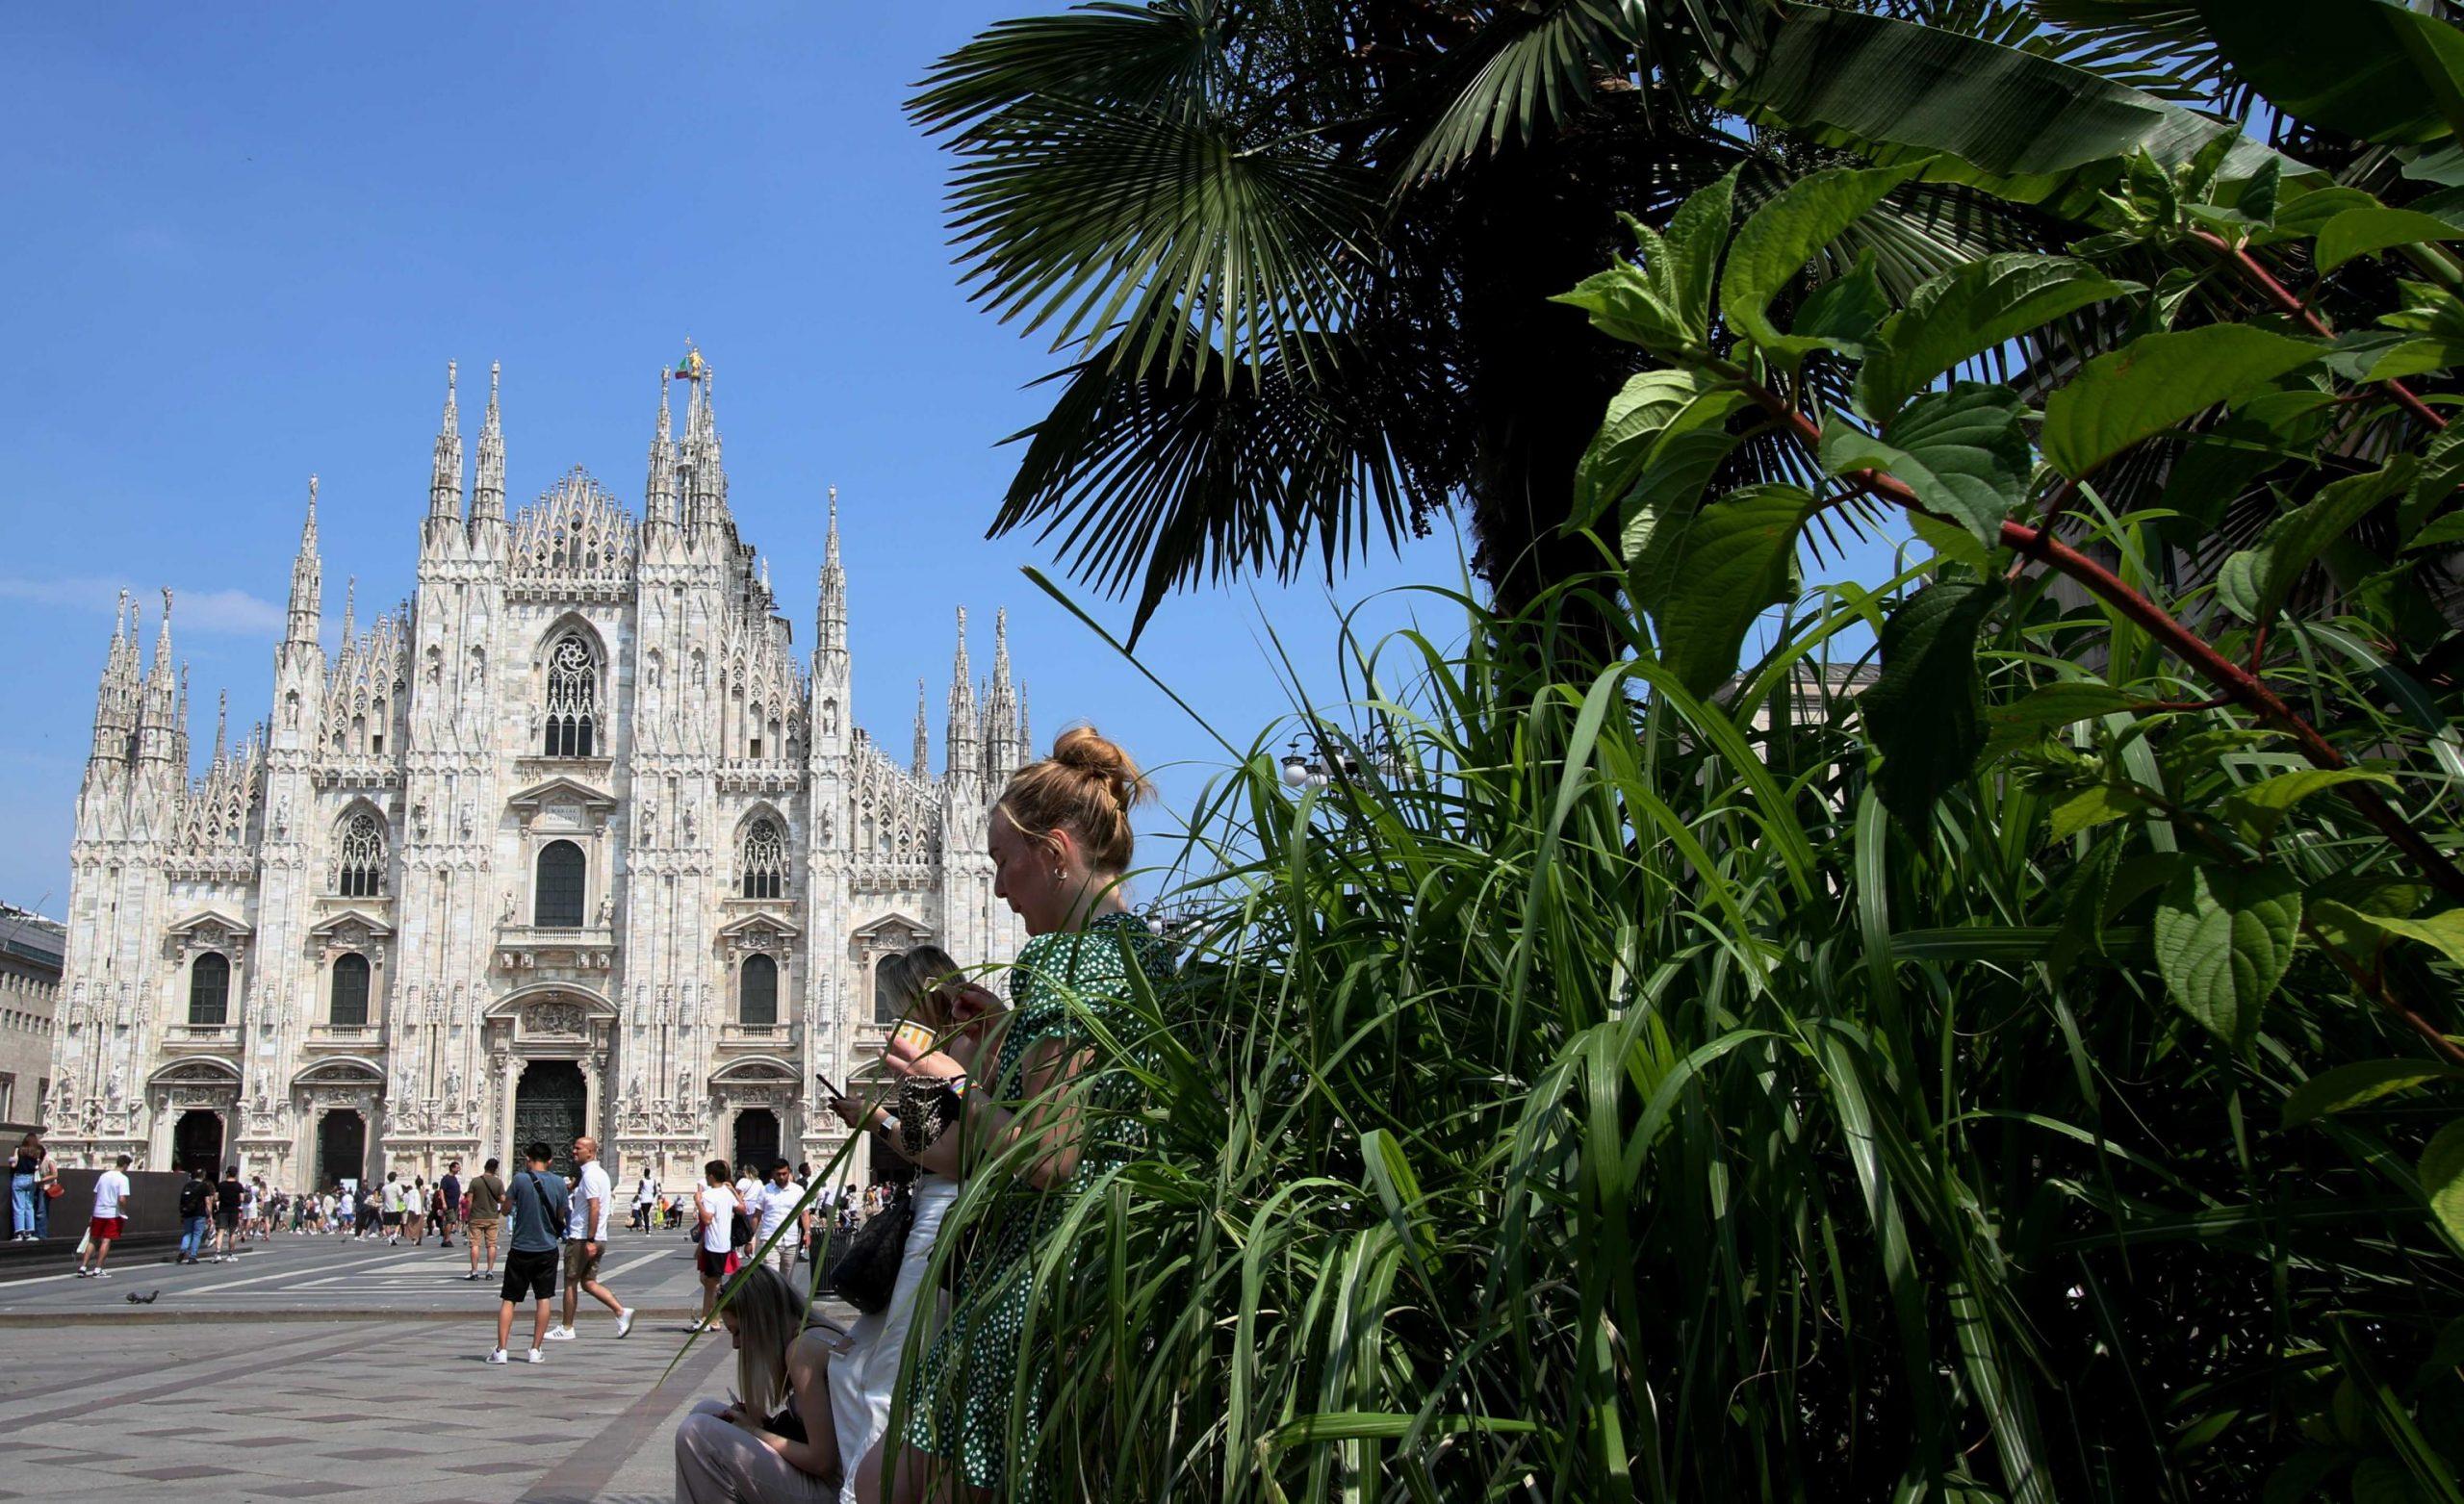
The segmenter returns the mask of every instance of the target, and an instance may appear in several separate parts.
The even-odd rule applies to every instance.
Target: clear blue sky
[[[362,617],[408,593],[446,360],[463,363],[466,434],[474,441],[488,362],[503,362],[510,500],[530,498],[578,463],[637,507],[660,370],[692,336],[713,363],[734,507],[808,650],[825,484],[839,485],[861,722],[899,751],[908,747],[918,676],[929,681],[937,759],[957,603],[969,605],[978,671],[988,670],[992,607],[1006,602],[1040,739],[1090,718],[1152,764],[1221,756],[1181,713],[1017,574],[1047,559],[1031,539],[983,539],[1015,453],[994,446],[1040,414],[1050,356],[965,302],[943,241],[945,157],[904,120],[900,101],[935,57],[1031,0],[935,0],[931,5],[10,7],[0,14],[0,92],[11,101],[10,149],[0,156],[0,283],[11,290],[0,400],[16,424],[0,486],[7,525],[0,586],[0,900],[63,909],[72,813],[116,589],[141,592],[150,647],[157,587],[176,589],[178,650],[193,664],[195,754],[207,754],[216,690],[229,689],[235,724],[263,716],[307,473],[320,472],[329,641],[346,576],[358,575]],[[1259,644],[1261,610],[1244,591],[1176,599],[1150,634],[1145,656],[1217,724],[1243,741],[1288,705]],[[1262,595],[1264,613],[1316,670],[1333,660],[1323,582]],[[1455,577],[1457,543],[1448,535],[1339,582],[1347,602],[1405,579]],[[1185,803],[1204,775],[1183,770],[1162,780]]]

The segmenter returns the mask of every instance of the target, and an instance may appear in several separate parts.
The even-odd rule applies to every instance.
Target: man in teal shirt
[[[496,1346],[487,1362],[504,1364],[515,1309],[526,1290],[536,1302],[534,1333],[526,1360],[533,1364],[544,1363],[544,1346],[556,1282],[563,1233],[568,1221],[568,1187],[562,1177],[550,1170],[553,1153],[545,1141],[531,1143],[525,1151],[526,1166],[510,1181],[510,1238],[502,1279]]]

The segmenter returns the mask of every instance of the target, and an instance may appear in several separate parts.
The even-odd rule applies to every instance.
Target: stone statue
[[[635,1071],[629,1080],[627,1090],[628,1102],[637,1102],[642,1096],[642,1083],[638,1071]]]
[[[109,1074],[106,1088],[106,1100],[115,1106],[124,1097],[126,1085],[125,1069],[124,1063],[115,1062]]]
[[[459,1104],[461,1094],[461,1080],[457,1065],[449,1065],[445,1078],[444,1088],[445,1099],[449,1103]]]
[[[274,821],[274,835],[279,838],[287,837],[290,821],[290,797],[286,794],[277,801]]]
[[[255,1099],[261,1104],[268,1102],[270,1098],[269,1074],[262,1065],[256,1072],[255,1083]]]
[[[504,895],[500,910],[500,924],[509,926],[515,923],[517,906],[517,895],[509,888]]]
[[[612,916],[612,899],[603,893],[597,912],[597,924],[603,927],[611,923]]]

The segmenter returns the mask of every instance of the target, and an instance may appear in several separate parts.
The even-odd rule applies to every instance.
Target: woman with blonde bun
[[[1136,1150],[1130,1085],[1110,1074],[1080,1083],[1095,1063],[1081,1018],[1092,1014],[1119,1037],[1136,1038],[1140,1028],[1130,1008],[1129,965],[1157,980],[1171,969],[1170,953],[1129,910],[1120,881],[1133,857],[1130,810],[1152,792],[1128,754],[1091,727],[1065,731],[1048,756],[1016,772],[996,803],[988,831],[997,894],[1019,915],[1030,936],[1011,971],[1012,1012],[985,1059],[972,1031],[926,1051],[894,1038],[884,1060],[894,1074],[936,1080],[956,1103],[958,1124],[920,1151],[918,1166],[953,1176],[1027,1145],[1005,1204],[993,1212],[985,1242],[958,1270],[956,1301],[911,1385],[911,1408],[904,1439],[884,1438],[859,1468],[858,1498],[879,1501],[890,1445],[902,1445],[893,1474],[898,1504],[1026,1493],[1033,1480],[1013,1483],[1006,1440],[1033,1278],[1025,1256],[1061,1200],[1046,1193],[1075,1191]],[[1037,1443],[1052,1359],[1048,1351],[1028,1356],[1021,1441],[1029,1456]]]

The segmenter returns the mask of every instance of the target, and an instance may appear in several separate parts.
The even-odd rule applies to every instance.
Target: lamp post
[[[1280,768],[1281,780],[1289,789],[1322,791],[1338,781],[1356,782],[1366,771],[1388,782],[1408,777],[1411,771],[1390,728],[1381,724],[1373,730],[1363,746],[1369,756],[1368,764],[1331,746],[1321,733],[1294,737]],[[1311,751],[1303,752],[1304,740],[1311,745]]]

